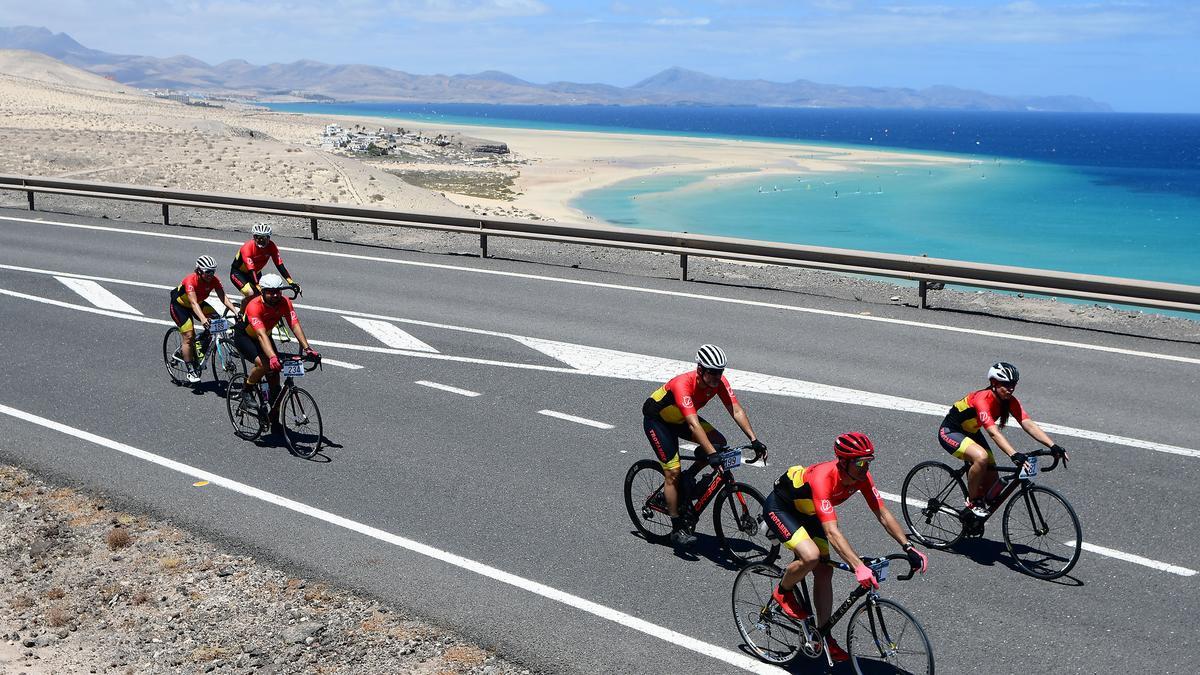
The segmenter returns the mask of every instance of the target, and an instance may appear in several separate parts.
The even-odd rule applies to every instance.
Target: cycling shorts
[[[172,294],[172,299],[169,305],[169,314],[181,333],[186,332],[190,332],[194,330],[194,316],[189,306],[186,308],[179,305],[175,300],[174,294]],[[217,313],[215,309],[203,301],[200,305],[206,317],[211,317]]]
[[[233,341],[235,347],[245,360],[252,362],[263,357],[257,338],[249,336],[246,332],[246,326],[241,320],[234,325],[233,334]],[[272,348],[278,356],[279,353],[278,349],[269,333],[267,336]],[[260,363],[264,366],[268,366],[268,359],[262,358]]]
[[[236,264],[231,266],[230,279],[234,287],[240,290],[243,296],[251,296],[254,292],[254,288],[255,277],[253,272],[243,271]]]
[[[656,415],[652,416],[644,415],[644,431],[661,466],[665,470],[678,470],[681,464],[679,453],[679,442],[681,438],[690,441],[694,440],[690,429],[686,423],[672,424],[666,422]],[[726,442],[725,437],[704,419],[700,418],[700,425],[707,435],[710,442],[715,446],[723,446]]]
[[[960,430],[955,430],[946,426],[941,426],[938,435],[939,444],[949,453],[957,459],[964,459],[965,452],[972,444],[980,446],[986,452],[988,464],[994,466],[996,462],[992,450],[982,434],[968,434]]]
[[[788,549],[793,551],[803,540],[810,539],[817,545],[822,557],[828,558],[830,550],[823,526],[816,515],[804,515],[787,505],[787,500],[779,498],[773,490],[767,497],[764,507],[764,516],[768,526]]]

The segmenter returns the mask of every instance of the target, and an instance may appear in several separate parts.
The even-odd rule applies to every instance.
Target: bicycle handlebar
[[[885,561],[902,560],[909,563],[909,570],[907,574],[897,575],[897,580],[907,581],[915,575],[918,569],[905,554],[891,554],[889,555],[875,558],[863,557],[861,558],[864,564],[871,568],[877,574],[876,566]],[[843,562],[830,559],[826,562],[831,566],[849,572],[853,573],[853,569],[848,564]]]
[[[753,458],[748,458],[743,457],[743,462],[749,464],[755,463],[761,459],[761,453],[753,447],[751,443],[738,446],[723,446],[725,447],[716,446],[718,454],[729,451],[740,450],[744,456],[747,450],[753,451]],[[707,462],[708,457],[698,452],[689,456],[680,455],[682,460],[693,460],[703,462]]]

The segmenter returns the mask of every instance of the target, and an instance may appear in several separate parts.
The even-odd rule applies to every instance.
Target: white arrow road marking
[[[416,381],[415,384],[469,397],[477,397],[481,395],[480,393],[447,385],[429,381],[422,380],[420,381]]]
[[[434,353],[439,353],[437,350],[391,323],[379,320],[349,316],[343,316],[347,321],[363,329],[384,344],[392,348],[410,351],[418,351]]]
[[[139,315],[142,313],[94,281],[69,277],[55,276],[56,279],[94,305],[99,308]]]
[[[705,642],[578,596],[471,559],[310,506],[198,468],[29,413],[0,404],[0,413],[99,445],[211,484],[365,536],[531,593],[725,663],[755,673],[774,675],[785,671],[740,653]]]
[[[555,411],[549,410],[540,410],[538,413],[546,416],[576,423],[602,429],[614,429],[613,425]]]

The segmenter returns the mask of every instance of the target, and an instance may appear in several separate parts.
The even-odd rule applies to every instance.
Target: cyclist
[[[234,286],[247,298],[253,297],[259,293],[259,278],[266,266],[268,260],[273,261],[280,274],[295,291],[300,292],[300,286],[295,283],[282,261],[277,245],[271,241],[272,229],[270,224],[265,222],[254,225],[252,229],[252,238],[241,246],[231,265],[230,278]]]
[[[818,463],[807,467],[800,465],[790,467],[776,482],[765,503],[766,520],[769,527],[795,555],[772,596],[787,616],[801,622],[810,615],[793,593],[796,585],[811,571],[814,578],[812,597],[819,626],[829,619],[832,608],[832,567],[821,562],[828,559],[830,547],[853,569],[859,584],[866,588],[878,588],[878,583],[871,569],[862,562],[840,530],[834,507],[844,502],[856,492],[860,492],[888,534],[901,545],[912,565],[924,573],[927,568],[927,558],[911,544],[903,529],[884,504],[869,472],[869,463],[875,459],[875,448],[867,436],[857,431],[838,435],[834,445],[835,460]],[[847,661],[848,655],[831,636],[827,641],[829,655],[835,661]]]
[[[671,542],[677,546],[688,546],[696,540],[684,527],[678,511],[680,469],[679,438],[687,438],[696,441],[711,464],[716,461],[716,446],[726,445],[726,438],[696,412],[715,396],[719,397],[733,419],[748,438],[756,451],[765,459],[766,447],[756,436],[744,411],[723,373],[728,361],[724,351],[716,345],[706,344],[700,347],[696,356],[697,369],[676,376],[653,392],[643,404],[644,431],[664,472],[664,493],[672,525]],[[703,466],[698,460],[688,471],[689,478],[697,473]]]
[[[319,358],[320,354],[311,348],[302,329],[291,300],[283,296],[282,291],[290,285],[276,273],[262,275],[259,284],[262,293],[246,302],[244,318],[238,321],[234,329],[234,344],[243,357],[254,362],[254,366],[246,378],[245,389],[250,390],[260,382],[264,375],[268,375],[271,400],[276,398],[280,385],[278,372],[283,368],[270,332],[281,319],[286,319],[303,348],[306,355],[313,358]],[[273,431],[278,429],[278,409],[270,410]]]
[[[993,453],[981,430],[985,431],[1018,468],[1023,467],[1028,459],[1024,453],[1017,452],[1001,431],[1011,417],[1015,418],[1028,435],[1057,454],[1069,459],[1065,451],[1052,440],[1028,415],[1013,394],[1019,380],[1019,371],[1012,363],[998,362],[990,367],[987,374],[990,386],[969,394],[952,405],[939,430],[938,437],[941,446],[955,457],[968,462],[968,500],[966,507],[976,516],[983,517],[988,514],[987,497],[999,492],[998,476]]]
[[[207,330],[209,323],[209,317],[217,311],[205,301],[214,290],[227,309],[235,315],[238,311],[228,298],[216,274],[216,262],[211,256],[201,255],[196,260],[194,272],[184,277],[179,285],[170,292],[169,312],[182,337],[182,354],[186,368],[186,378],[191,383],[198,383],[200,379],[196,355],[193,348],[194,338],[194,318],[200,321]]]

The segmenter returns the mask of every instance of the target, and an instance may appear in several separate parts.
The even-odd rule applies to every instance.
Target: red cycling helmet
[[[872,442],[865,434],[858,432],[848,432],[837,437],[834,446],[834,450],[837,457],[843,459],[855,459],[874,456],[875,450]]]

